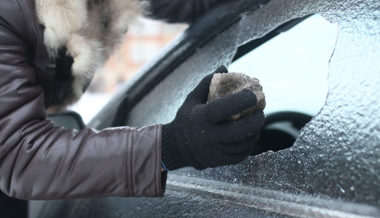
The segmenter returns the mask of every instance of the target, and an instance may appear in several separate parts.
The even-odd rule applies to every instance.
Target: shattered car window
[[[259,79],[266,96],[267,105],[265,110],[266,114],[281,111],[296,111],[305,113],[313,116],[318,113],[324,104],[326,99],[328,90],[327,83],[329,60],[332,54],[336,42],[337,32],[337,25],[330,23],[318,14],[308,18],[289,30],[284,32],[272,39],[235,61],[228,69],[232,72],[240,72]]]

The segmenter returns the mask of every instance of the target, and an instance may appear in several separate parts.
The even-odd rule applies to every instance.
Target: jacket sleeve
[[[208,10],[216,5],[227,0],[148,0],[149,4],[149,14],[152,18],[165,20],[167,22],[171,23],[178,22],[178,23],[182,22],[189,23],[194,22],[197,18],[203,14]]]
[[[15,198],[40,200],[116,196],[141,196],[154,197],[163,195],[165,183],[165,175],[161,173],[161,125],[152,126],[139,129],[127,128],[107,129],[99,132],[89,129],[78,131],[54,127],[50,121],[46,120],[44,109],[44,94],[42,88],[35,84],[35,69],[30,60],[30,49],[18,32],[2,20],[0,15],[0,190],[6,194]]]

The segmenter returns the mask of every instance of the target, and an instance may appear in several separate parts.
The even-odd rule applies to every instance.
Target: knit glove
[[[169,170],[173,170],[184,167],[191,166],[196,169],[201,170],[206,168],[232,164],[236,164],[244,160],[248,155],[254,151],[254,147],[258,137],[258,134],[264,123],[264,116],[263,111],[257,111],[250,115],[235,121],[231,121],[230,117],[251,107],[257,103],[256,96],[250,91],[244,90],[233,95],[217,99],[217,100],[207,103],[209,91],[209,86],[214,73],[228,72],[226,68],[222,66],[212,74],[205,77],[191,93],[187,97],[185,101],[178,111],[174,120],[163,126],[162,151],[162,159],[163,167]]]

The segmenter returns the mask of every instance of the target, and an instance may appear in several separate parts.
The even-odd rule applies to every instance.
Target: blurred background
[[[68,109],[78,112],[82,117],[85,123],[88,123],[110,99],[118,90],[122,85],[141,69],[143,65],[147,63],[160,53],[161,50],[170,42],[183,32],[188,26],[184,24],[169,24],[144,18],[139,18],[131,25],[123,42],[108,61],[104,67],[94,78],[89,88],[79,101]]]

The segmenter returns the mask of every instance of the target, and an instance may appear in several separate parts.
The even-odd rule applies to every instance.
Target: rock
[[[215,100],[215,99],[234,94],[245,89],[251,90],[256,96],[257,100],[257,104],[253,107],[246,110],[241,113],[232,116],[231,119],[236,120],[244,116],[252,113],[257,110],[264,110],[266,105],[265,96],[262,91],[262,87],[260,84],[258,79],[250,77],[244,74],[240,73],[216,73],[213,77],[210,85],[210,89],[208,98],[208,102]]]

